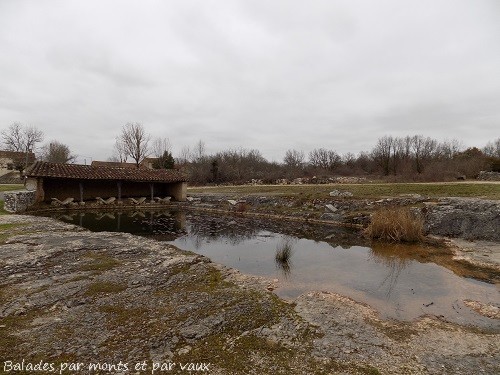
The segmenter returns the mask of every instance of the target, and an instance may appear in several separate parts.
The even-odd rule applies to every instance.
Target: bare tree
[[[43,141],[44,136],[43,132],[39,130],[36,127],[32,126],[28,126],[30,127],[25,127],[24,131],[25,141],[25,148],[26,152],[32,152],[35,148],[36,143]]]
[[[61,163],[65,164],[70,162],[73,163],[76,158],[76,156],[72,154],[68,146],[61,143],[57,141],[53,140],[48,144],[42,147],[42,159],[47,162],[56,163]]]
[[[155,157],[158,158],[164,155],[165,152],[171,153],[171,149],[172,149],[170,140],[167,138],[155,138],[153,142],[152,148],[152,152]]]
[[[384,175],[389,175],[392,150],[394,142],[394,138],[391,136],[384,136],[381,138],[379,138],[375,147],[372,152],[372,156],[375,161],[382,167]]]
[[[199,140],[197,144],[195,146],[193,157],[195,160],[192,161],[196,161],[201,162],[203,159],[205,155],[205,143],[201,140]]]
[[[4,145],[7,151],[24,152],[25,150],[24,131],[24,127],[20,123],[16,122],[11,124],[7,130],[3,130],[1,134]]]
[[[416,135],[412,137],[412,145],[413,153],[415,160],[415,165],[417,173],[422,173],[424,169],[426,162],[431,159],[435,152],[437,148],[437,142],[429,137],[425,137],[421,135]]]
[[[290,149],[286,151],[284,159],[284,163],[287,167],[294,168],[300,168],[303,166],[304,162],[304,153],[305,152],[292,149]]]
[[[396,175],[398,173],[401,160],[404,156],[405,152],[405,139],[403,138],[393,138],[392,149],[392,167],[393,175]]]
[[[111,157],[110,156],[109,161],[124,163],[126,162],[128,157],[125,151],[123,143],[121,141],[120,137],[117,137],[114,144],[113,153]]]
[[[184,146],[181,150],[179,155],[176,160],[177,164],[184,166],[190,161],[192,153],[190,147],[188,146]]]
[[[42,141],[44,137],[43,132],[32,126],[24,126],[19,123],[14,123],[6,130],[2,131],[1,136],[6,149],[12,151],[23,152],[26,154],[25,161],[25,167],[27,166],[29,158],[29,154],[35,150],[36,144]]]
[[[483,149],[484,154],[488,156],[493,157],[500,158],[500,138],[497,138],[496,140],[489,142],[488,143]]]
[[[339,167],[342,163],[342,159],[340,155],[336,152],[332,150],[327,150],[322,148],[312,150],[309,154],[309,163],[314,167],[323,169],[333,171]]]
[[[340,155],[336,152],[332,150],[328,150],[328,155],[329,169],[332,171],[336,170],[342,163],[342,159]]]
[[[317,168],[328,169],[329,165],[328,150],[327,150],[323,148],[313,149],[309,154],[309,162],[312,166]]]
[[[402,155],[403,160],[409,160],[411,157],[412,152],[412,148],[413,138],[410,136],[405,136],[405,137],[401,139],[402,152],[401,157]]]
[[[356,161],[356,157],[353,153],[349,152],[348,152],[342,156],[342,163],[346,165],[346,166],[350,168],[354,167]]]
[[[150,135],[146,133],[143,124],[135,122],[137,123],[128,123],[123,126],[121,134],[117,140],[117,143],[127,157],[130,156],[135,161],[137,168],[144,158],[148,156],[149,150]]]
[[[171,144],[169,139],[165,137],[166,138],[159,138],[161,137],[153,139],[152,152],[155,158],[151,166],[155,169],[170,169],[174,168],[175,162],[171,152]]]
[[[453,159],[454,157],[465,149],[464,145],[459,141],[455,139],[451,140],[447,140],[443,142],[438,145],[438,149],[436,151],[441,159]]]

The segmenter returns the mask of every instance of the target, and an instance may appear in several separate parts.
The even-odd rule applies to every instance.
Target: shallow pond
[[[180,248],[202,254],[217,262],[251,275],[264,276],[277,282],[276,293],[283,298],[292,298],[312,290],[335,292],[368,304],[378,310],[383,317],[401,320],[410,320],[426,314],[432,314],[457,323],[470,324],[486,328],[500,329],[499,321],[481,316],[464,304],[464,299],[500,306],[500,300],[498,286],[455,275],[451,270],[415,256],[423,250],[417,246],[391,245],[370,245],[356,233],[345,229],[283,222],[279,223],[232,216],[214,216],[199,212],[165,211],[150,212],[113,212],[61,214],[51,215],[61,220],[83,226],[94,231],[119,231],[149,236],[168,242]],[[285,248],[289,256],[277,261],[276,253]]]

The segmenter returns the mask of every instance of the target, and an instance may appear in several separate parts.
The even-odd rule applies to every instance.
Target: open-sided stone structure
[[[49,163],[45,162],[36,162],[25,171],[26,181],[26,188],[31,191],[35,191],[35,202],[50,202],[53,197],[62,200],[73,196],[75,202],[82,202],[95,199],[97,197],[105,198],[114,197],[119,201],[126,198],[137,197],[161,197],[170,196],[177,201],[186,201],[187,183],[186,177],[182,172],[172,169],[161,169],[157,170],[143,169],[116,168],[112,167]]]

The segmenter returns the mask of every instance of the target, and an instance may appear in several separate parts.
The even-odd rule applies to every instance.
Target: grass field
[[[6,211],[4,209],[4,201],[0,200],[0,215],[5,215],[10,213]]]
[[[500,183],[490,182],[454,182],[450,183],[383,183],[349,184],[311,185],[258,185],[203,187],[194,187],[188,188],[188,193],[216,193],[229,194],[238,196],[249,195],[269,195],[292,196],[303,195],[311,199],[318,198],[327,198],[330,191],[335,190],[347,191],[352,193],[354,198],[367,198],[372,199],[394,197],[406,194],[418,194],[432,198],[445,197],[476,197],[486,199],[500,200]]]
[[[18,184],[0,184],[0,192],[9,191],[22,190],[24,189],[24,185]]]

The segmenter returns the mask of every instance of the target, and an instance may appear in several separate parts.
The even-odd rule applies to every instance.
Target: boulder
[[[330,204],[326,204],[325,207],[329,212],[336,212],[338,209],[334,206]]]
[[[487,181],[500,181],[500,172],[486,171],[481,171],[478,176],[477,178],[478,180]]]
[[[352,193],[347,191],[334,190],[329,193],[329,195],[332,197],[352,197],[353,195]]]
[[[425,221],[425,231],[431,234],[453,237],[458,237],[470,240],[477,240],[500,241],[500,202],[491,200],[485,200],[474,198],[443,198],[437,203],[427,203],[423,210]]]

